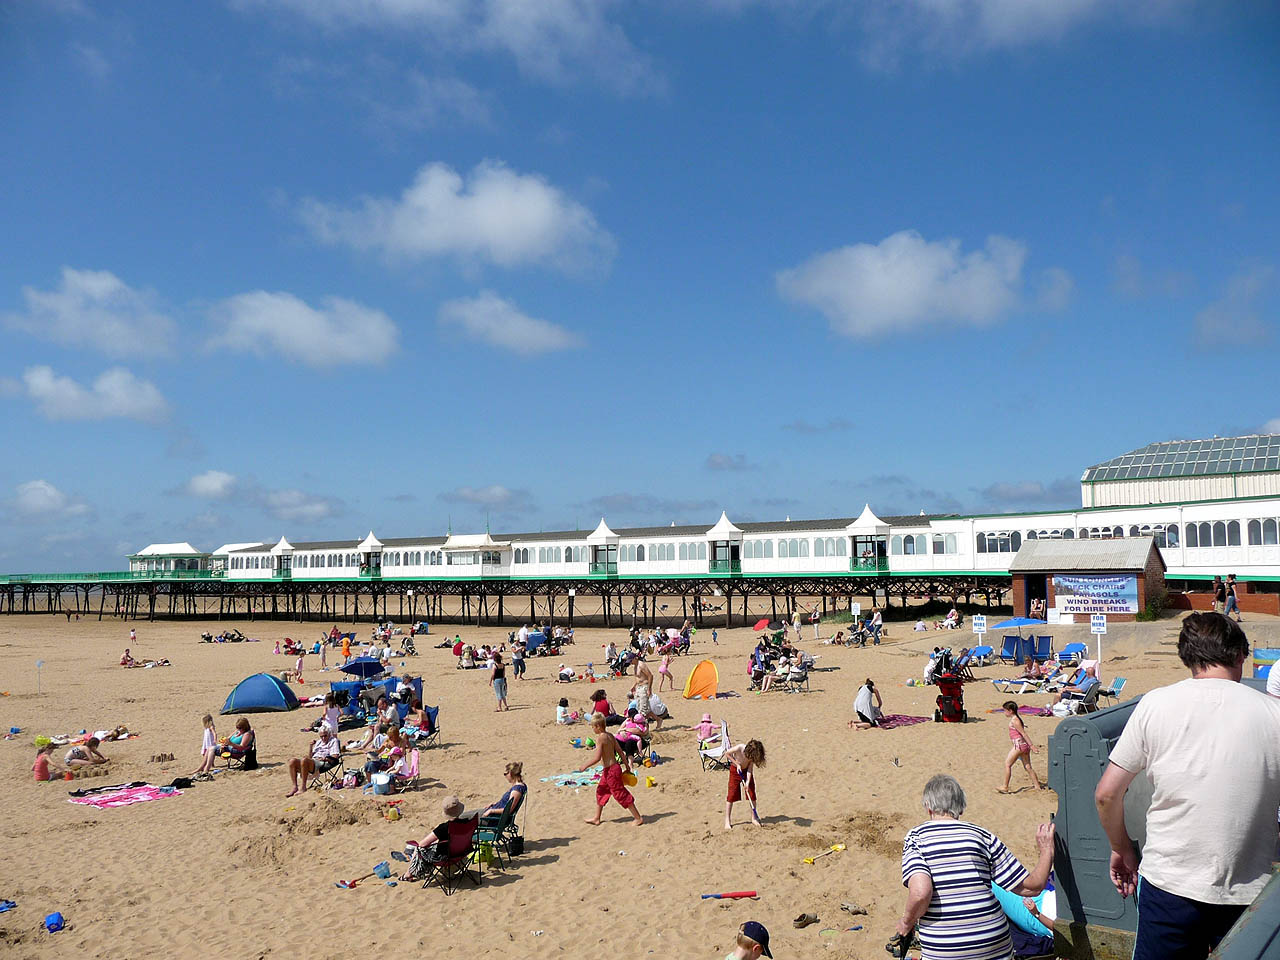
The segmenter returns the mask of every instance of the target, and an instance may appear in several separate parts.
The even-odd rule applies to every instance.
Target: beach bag
[[[524,837],[521,835],[516,835],[509,840],[509,851],[512,856],[518,856],[523,854],[524,850]]]
[[[479,865],[491,865],[494,858],[492,844],[489,842],[481,842],[471,856],[469,862]]]

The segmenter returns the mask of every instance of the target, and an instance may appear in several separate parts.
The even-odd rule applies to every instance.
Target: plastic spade
[[[816,860],[835,852],[840,852],[846,849],[846,844],[835,844],[822,853],[812,857],[808,857],[803,859],[804,864],[813,864]]]

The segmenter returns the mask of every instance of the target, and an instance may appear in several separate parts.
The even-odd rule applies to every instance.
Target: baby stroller
[[[418,655],[413,639],[409,637],[405,637],[402,644],[403,650],[403,655],[408,656],[414,656]]]
[[[940,691],[936,699],[937,707],[934,718],[935,722],[967,722],[967,712],[964,708],[963,695],[963,680],[958,676],[949,672],[936,676],[936,682]]]

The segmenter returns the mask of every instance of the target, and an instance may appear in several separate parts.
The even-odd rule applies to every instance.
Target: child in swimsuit
[[[671,674],[670,665],[671,655],[663,655],[658,671],[660,678],[658,690],[660,692],[664,689],[664,685],[669,682],[673,691],[675,688],[674,680]]]
[[[1031,744],[1018,711],[1018,704],[1014,701],[1008,701],[1003,704],[1004,713],[1009,719],[1009,734],[1012,744],[1010,751],[1006,759],[1006,767],[1003,787],[997,791],[1006,795],[1009,791],[1011,774],[1014,764],[1020,760],[1038,790],[1044,788],[1030,762],[1030,753],[1037,748]]]

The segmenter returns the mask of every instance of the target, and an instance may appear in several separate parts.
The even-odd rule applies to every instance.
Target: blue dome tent
[[[299,702],[293,691],[276,676],[266,673],[258,673],[243,680],[235,687],[228,697],[221,712],[222,714],[279,711],[287,711],[298,708]]]

